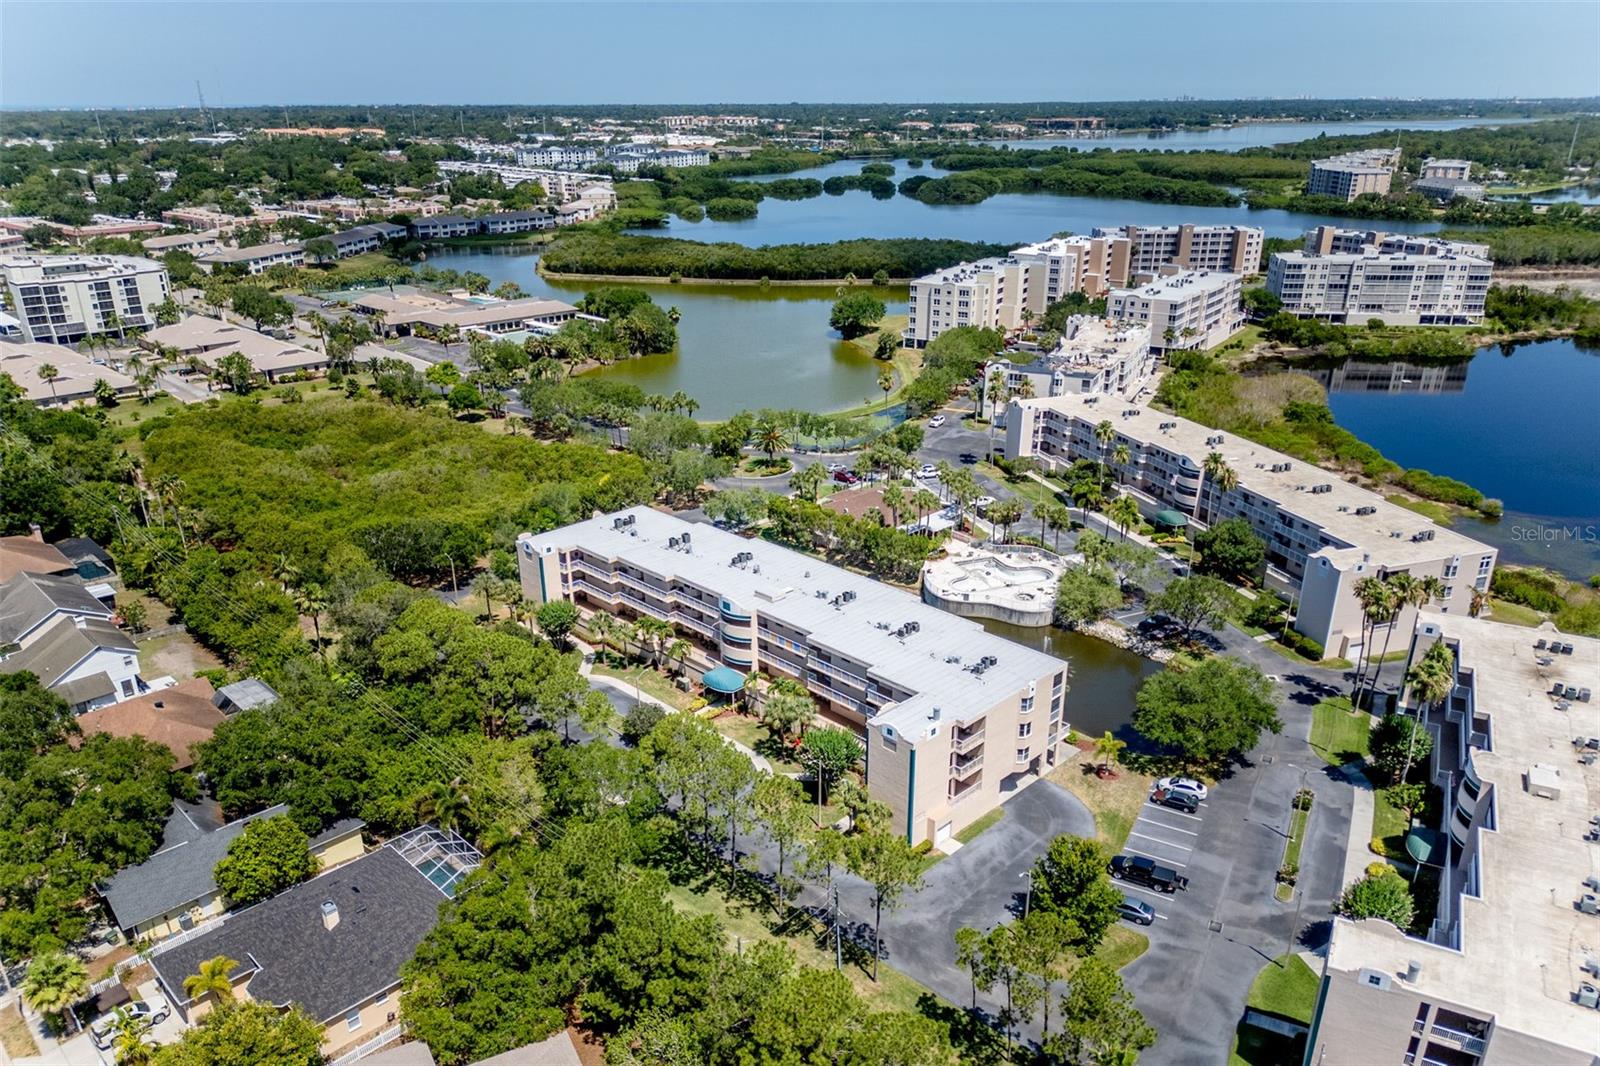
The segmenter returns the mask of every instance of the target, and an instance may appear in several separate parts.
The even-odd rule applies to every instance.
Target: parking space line
[[[1175,893],[1165,893],[1150,889],[1141,886],[1130,884],[1124,881],[1118,881],[1114,883],[1121,889],[1130,889],[1136,891],[1162,899],[1170,899],[1175,897]],[[1158,917],[1164,917],[1159,914]]]
[[[1175,832],[1186,835],[1193,836],[1198,836],[1198,831],[1189,831],[1151,819],[1150,824],[1158,826],[1162,829],[1171,832]],[[1139,821],[1146,821],[1142,817]]]
[[[1191,852],[1192,848],[1137,832],[1130,832],[1129,836],[1138,837],[1146,840],[1150,840],[1168,847],[1172,847],[1185,852]],[[1172,865],[1182,865],[1184,864],[1173,862]]]
[[[1187,818],[1198,821],[1203,821],[1203,816],[1188,813],[1169,808],[1159,808],[1160,813],[1172,815]],[[1150,805],[1154,809],[1156,805]]]

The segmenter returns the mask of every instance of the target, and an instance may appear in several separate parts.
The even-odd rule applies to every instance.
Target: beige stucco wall
[[[325,870],[360,857],[365,853],[362,832],[358,830],[348,836],[331,841],[319,848],[313,850],[313,854],[319,861],[321,870]]]
[[[184,931],[178,922],[185,914],[192,915],[195,925],[224,913],[225,909],[219,892],[213,892],[194,903],[177,908],[157,917],[136,925],[133,929],[133,939],[161,940]]]

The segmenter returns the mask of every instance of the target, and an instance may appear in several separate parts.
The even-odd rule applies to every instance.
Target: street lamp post
[[[1025,894],[1023,919],[1027,918],[1031,908],[1031,896],[1033,889],[1033,875],[1031,869],[1019,874],[1019,877],[1025,877],[1028,881],[1028,886]]]

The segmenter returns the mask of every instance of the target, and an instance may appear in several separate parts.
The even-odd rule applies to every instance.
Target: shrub
[[[1497,598],[1548,613],[1558,612],[1566,605],[1557,581],[1549,575],[1535,571],[1510,569],[1496,569],[1491,582],[1491,591]]]
[[[1382,867],[1381,872],[1371,872],[1353,884],[1343,893],[1336,906],[1337,913],[1352,919],[1376,918],[1389,922],[1404,931],[1411,925],[1415,911],[1415,904],[1408,885],[1399,873],[1385,864],[1373,864]]]
[[[1302,788],[1297,793],[1294,800],[1294,808],[1300,810],[1310,810],[1314,801],[1314,793],[1308,788]]]
[[[1287,629],[1282,635],[1280,642],[1284,645],[1303,657],[1315,661],[1321,661],[1325,655],[1325,649],[1321,644],[1294,629]]]
[[[637,744],[642,738],[650,733],[661,720],[665,718],[666,712],[658,706],[652,703],[640,702],[633,707],[624,718],[621,735],[629,744]]]
[[[1277,871],[1276,879],[1279,883],[1292,886],[1296,883],[1298,872],[1298,864],[1294,862],[1284,862]]]

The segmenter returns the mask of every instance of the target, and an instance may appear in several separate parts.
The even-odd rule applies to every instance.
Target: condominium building
[[[1129,276],[1130,242],[1123,237],[1099,235],[1093,237],[1077,235],[1060,237],[1018,247],[1010,255],[1029,266],[1034,284],[1030,286],[1031,309],[1036,312],[1072,293],[1081,292],[1093,297],[1102,295],[1114,286],[1125,284]]]
[[[1427,177],[1418,179],[1411,186],[1412,191],[1423,195],[1442,203],[1459,199],[1477,201],[1485,199],[1488,187],[1480,183],[1462,179]]]
[[[327,240],[334,245],[338,257],[343,258],[383,248],[389,241],[404,238],[407,233],[406,227],[385,222],[355,226],[349,229],[333,233],[317,239]]]
[[[137,386],[133,379],[102,362],[93,361],[89,355],[59,344],[26,342],[11,343],[0,344],[0,375],[7,375],[22,391],[27,400],[41,406],[65,406],[96,401],[96,389],[103,381],[118,398],[125,398],[137,393]],[[54,368],[52,373],[46,373],[48,368]]]
[[[1148,325],[1153,348],[1158,352],[1213,347],[1225,341],[1243,326],[1242,279],[1237,273],[1193,272],[1165,266],[1159,278],[1135,288],[1113,291],[1108,298],[1108,317],[1118,321]]]
[[[441,161],[436,167],[442,175],[465,173],[496,176],[509,188],[525,182],[537,182],[545,191],[547,198],[561,203],[579,196],[580,189],[595,184],[610,184],[608,179],[602,175],[573,171],[510,165],[501,163],[469,161]]]
[[[683,168],[709,165],[711,161],[709,152],[704,149],[660,149],[652,145],[638,144],[628,144],[608,148],[605,160],[621,173],[634,173],[642,166],[657,166],[667,168]]]
[[[1459,159],[1441,159],[1429,158],[1422,163],[1420,174],[1421,178],[1435,178],[1461,180],[1469,180],[1472,165],[1470,161]]]
[[[538,146],[534,147],[519,148],[516,153],[516,161],[520,167],[566,167],[592,165],[599,159],[595,148],[582,146]]]
[[[1066,468],[1079,459],[1108,463],[1120,486],[1150,515],[1173,509],[1191,524],[1208,525],[1236,516],[1247,520],[1266,545],[1269,583],[1294,594],[1298,605],[1296,628],[1323,646],[1329,656],[1353,658],[1363,638],[1362,612],[1354,587],[1361,578],[1402,572],[1440,578],[1445,590],[1439,606],[1451,615],[1468,613],[1472,591],[1488,589],[1497,551],[1310,464],[1237,436],[1141,404],[1093,395],[1065,394],[1051,398],[1013,399],[1006,415],[1006,458],[1033,458],[1048,470]],[[1220,455],[1237,480],[1233,488],[1224,491],[1203,470],[1210,454]],[[1103,444],[1094,431],[1102,421],[1112,424],[1112,439]],[[1116,462],[1117,445],[1128,447],[1128,462]],[[1408,608],[1398,623],[1408,627],[1415,612]]]
[[[1362,325],[1373,318],[1392,325],[1462,325],[1482,322],[1493,269],[1487,246],[1442,240],[1425,236],[1337,230],[1321,226],[1307,237],[1307,248],[1337,248],[1342,250],[1274,253],[1268,265],[1267,289],[1283,301],[1283,311],[1302,317]]]
[[[480,216],[477,220],[484,234],[509,234],[538,231],[553,228],[556,224],[556,216],[550,212],[540,209],[495,212]]]
[[[171,225],[199,231],[212,230],[227,233],[238,227],[255,224],[270,225],[280,220],[283,216],[277,212],[257,209],[247,216],[235,215],[204,207],[186,207],[163,211],[162,220]]]
[[[392,295],[384,288],[363,293],[352,300],[352,307],[359,313],[375,317],[377,332],[400,336],[411,335],[419,326],[434,329],[454,326],[463,333],[474,331],[492,334],[509,333],[537,327],[553,327],[582,316],[575,306],[560,301],[528,298],[511,300],[479,297],[466,300],[413,289],[404,290]]]
[[[1014,257],[993,257],[951,267],[920,278],[912,283],[908,299],[908,324],[902,335],[907,346],[923,348],[946,330],[962,327],[1013,329],[1022,324],[1022,311],[1034,303],[1030,289],[1030,264]]]
[[[804,683],[825,715],[866,738],[865,768],[869,792],[893,811],[893,826],[913,843],[930,840],[937,846],[997,804],[1004,792],[1055,765],[1058,744],[1068,730],[1065,719],[1066,662],[990,634],[979,625],[924,604],[917,596],[785,548],[640,507],[538,534],[522,534],[517,542],[523,594],[537,603],[566,599],[583,610],[667,620],[690,645],[697,669],[726,666],[740,675],[753,670]]]
[[[1396,148],[1354,152],[1312,162],[1307,192],[1312,195],[1329,196],[1349,202],[1362,195],[1371,194],[1386,195],[1390,190],[1393,173],[1400,160],[1400,150]]]
[[[0,254],[0,273],[25,340],[53,344],[74,344],[89,336],[136,328],[146,328],[155,324],[154,307],[169,298],[169,279],[164,265],[149,259],[115,255],[58,255]]]
[[[1600,640],[1560,634],[1549,625],[1531,629],[1466,617],[1425,613],[1415,625],[1407,666],[1438,642],[1450,651],[1456,685],[1440,707],[1414,701],[1412,709],[1435,739],[1428,770],[1445,795],[1441,824],[1411,833],[1441,884],[1426,938],[1410,937],[1386,921],[1334,919],[1305,1061],[1323,1066],[1360,1066],[1379,1062],[1457,1066],[1590,1066],[1600,1059],[1600,850],[1600,775],[1594,738],[1600,735],[1600,708],[1591,697],[1600,684]]]
[[[219,250],[224,246],[216,232],[198,232],[152,237],[144,240],[140,243],[147,254],[159,256],[172,251],[181,251],[197,256]]]
[[[1151,348],[1149,327],[1141,325],[1122,325],[1092,316],[1071,316],[1057,346],[1049,352],[1036,351],[1029,361],[1023,348],[1010,352],[1010,359],[995,359],[984,365],[983,380],[987,383],[996,372],[1000,374],[1009,394],[1030,397],[1048,397],[1066,394],[1095,395],[1132,398],[1151,381],[1158,361]],[[987,417],[1004,419],[1004,400],[997,412],[985,389],[980,391],[981,410]]]
[[[1207,225],[1182,224],[1173,226],[1101,228],[1093,230],[1094,238],[1123,239],[1129,243],[1128,272],[1114,280],[1120,285],[1130,278],[1155,277],[1165,266],[1176,266],[1191,270],[1232,273],[1246,275],[1259,274],[1265,233],[1259,228],[1236,225]]]
[[[196,266],[207,274],[220,270],[238,270],[250,275],[258,275],[275,266],[283,265],[291,267],[304,266],[306,259],[303,247],[296,243],[269,243],[258,245],[223,249],[203,256],[196,260]]]

